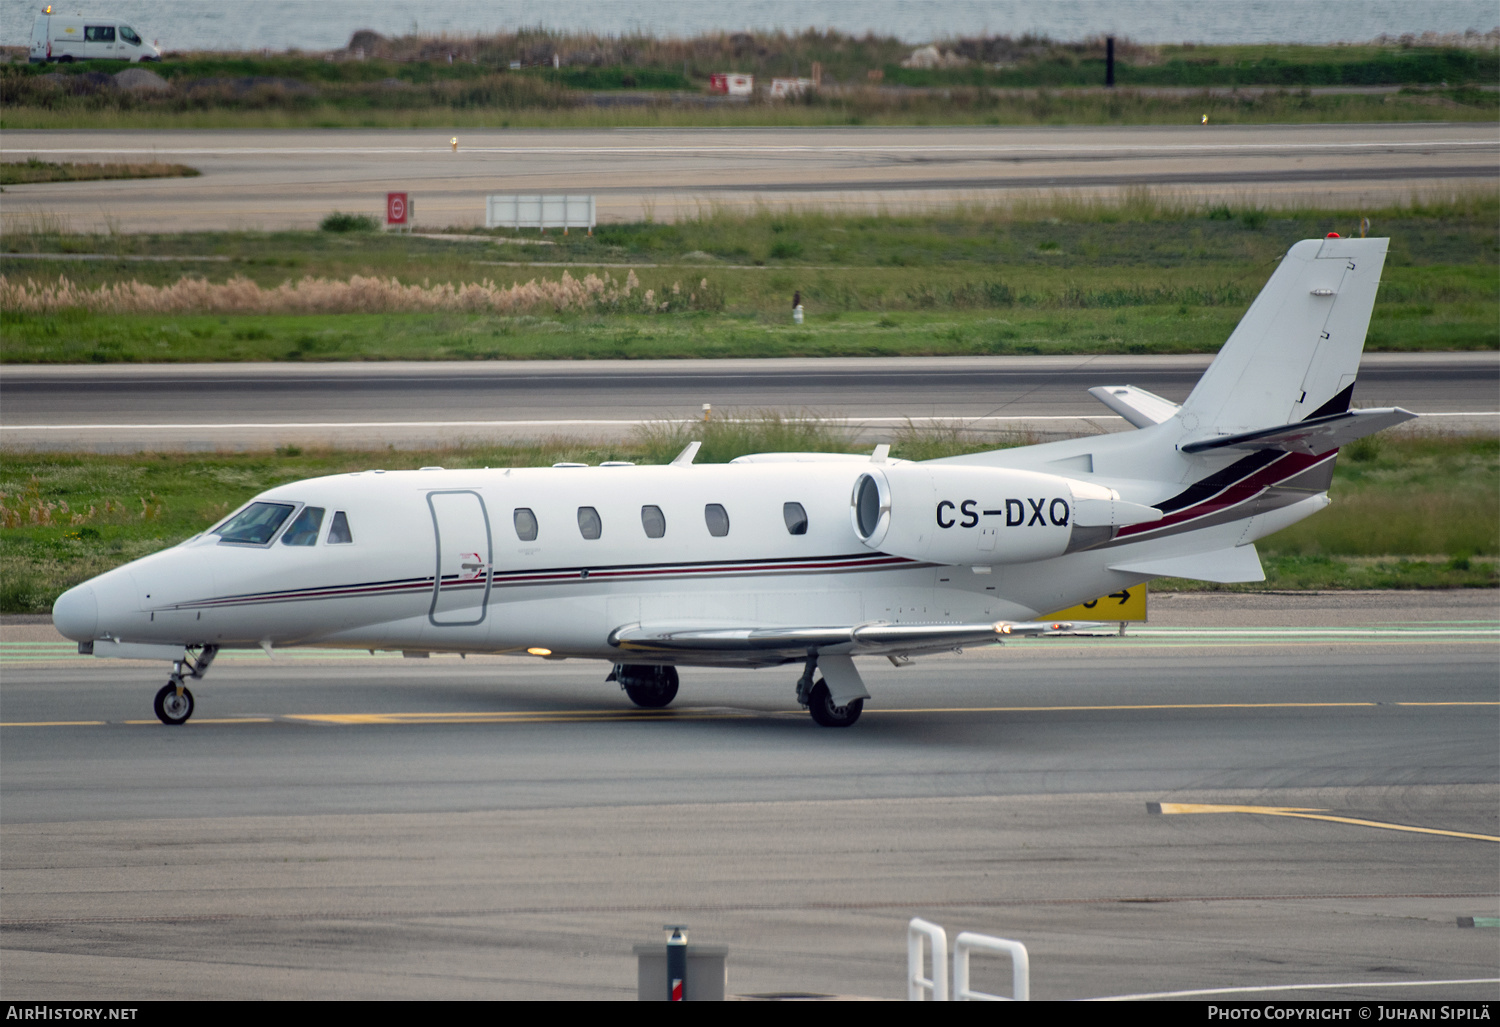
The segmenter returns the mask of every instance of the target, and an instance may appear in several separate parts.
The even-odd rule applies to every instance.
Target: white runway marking
[[[1444,986],[1500,983],[1500,978],[1477,978],[1467,979],[1378,982],[1349,982],[1313,984],[1216,988],[1121,995],[1096,998],[1084,1001],[1135,1001],[1220,995],[1246,995],[1260,993],[1375,988]]]

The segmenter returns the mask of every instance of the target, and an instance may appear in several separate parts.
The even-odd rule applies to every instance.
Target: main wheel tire
[[[663,708],[670,704],[676,696],[679,686],[678,675],[675,668],[670,666],[660,667],[637,666],[625,668],[622,686],[627,695],[635,705],[645,708]]]
[[[854,724],[862,714],[863,698],[853,700],[842,706],[835,705],[826,682],[820,679],[814,686],[809,698],[809,712],[816,723],[824,727],[848,727]]]
[[[159,719],[165,724],[174,726],[183,724],[190,718],[194,710],[194,700],[191,691],[184,687],[179,697],[176,685],[170,682],[155,695],[154,710]]]

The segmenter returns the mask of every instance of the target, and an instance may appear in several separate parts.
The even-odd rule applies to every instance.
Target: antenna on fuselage
[[[670,462],[669,466],[679,466],[684,467],[692,464],[701,446],[701,441],[692,441]]]

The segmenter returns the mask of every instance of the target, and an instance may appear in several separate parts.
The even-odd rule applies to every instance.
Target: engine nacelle
[[[874,467],[857,477],[851,499],[851,517],[856,534],[868,548],[912,559],[948,564],[991,565],[1035,561],[1110,541],[1119,526],[1157,520],[1162,514],[1154,508],[1123,502],[1114,490],[1099,485],[1054,475],[1012,469],[911,463]]]

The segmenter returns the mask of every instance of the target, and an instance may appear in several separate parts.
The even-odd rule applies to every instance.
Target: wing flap
[[[1076,625],[1070,622],[1003,622],[956,624],[897,624],[873,623],[845,626],[803,627],[757,627],[648,624],[638,623],[620,627],[609,633],[609,645],[630,652],[663,654],[676,653],[744,653],[779,654],[794,658],[812,652],[828,651],[848,655],[876,655],[942,651],[958,647],[997,643],[1005,638],[1058,633],[1072,630]]]

